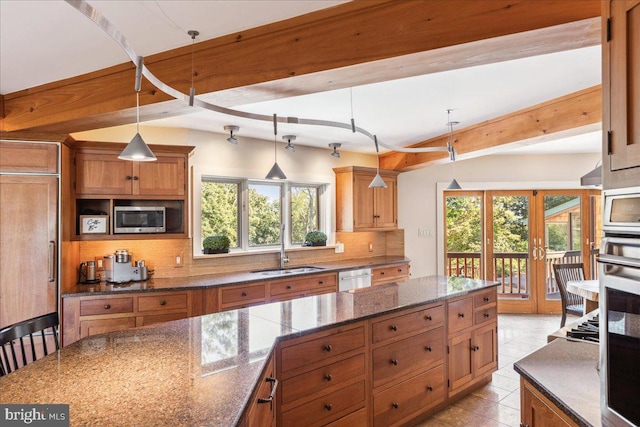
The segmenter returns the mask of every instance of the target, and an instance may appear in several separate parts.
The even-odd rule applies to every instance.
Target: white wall
[[[405,254],[411,261],[411,277],[422,277],[442,272],[442,256],[438,248],[438,241],[442,247],[443,237],[442,216],[437,212],[442,209],[442,191],[450,182],[454,175],[463,188],[468,190],[481,189],[527,189],[580,188],[579,180],[581,176],[592,170],[600,158],[600,154],[569,154],[565,155],[511,155],[487,156],[444,164],[399,174],[399,227],[405,229]],[[431,231],[433,236],[419,237],[417,231],[421,228]]]

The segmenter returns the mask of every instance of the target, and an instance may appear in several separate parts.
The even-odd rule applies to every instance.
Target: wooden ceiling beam
[[[368,0],[351,2],[290,19],[195,44],[195,87],[198,95],[289,79],[294,76],[302,76],[446,48],[599,17],[601,0],[581,0],[579,7],[565,0],[486,0],[480,1],[436,0],[395,1],[391,0]],[[135,117],[131,109],[135,106],[134,85],[134,64],[127,63],[84,75],[9,94],[4,97],[4,117],[0,126],[4,131],[35,130],[54,132],[74,132],[134,122]],[[146,66],[164,82],[187,94],[191,79],[191,45],[144,58]],[[140,98],[143,108],[141,112],[143,119],[184,113],[184,102],[172,100],[144,81]],[[244,92],[245,97],[236,103],[257,102]],[[382,66],[379,78],[390,79]],[[348,83],[352,86],[360,83],[353,77]],[[299,89],[301,81],[293,85]]]
[[[470,158],[485,154],[490,150],[509,144],[520,143],[533,143],[537,140],[551,137],[553,134],[600,123],[602,119],[602,97],[601,84],[593,87],[570,94],[472,126],[458,130],[454,129],[454,146],[458,159]],[[389,170],[406,171],[422,168],[432,164],[448,161],[448,153],[442,152],[412,153],[392,152],[380,156],[380,168]],[[446,147],[449,135],[445,134],[410,146],[414,148],[427,147]]]

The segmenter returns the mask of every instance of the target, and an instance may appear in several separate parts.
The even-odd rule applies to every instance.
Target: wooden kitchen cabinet
[[[269,283],[270,302],[281,301],[313,295],[318,295],[326,293],[332,293],[337,292],[337,273],[330,273],[328,274],[318,274],[308,275],[287,279],[276,280]]]
[[[617,0],[602,2],[603,36],[603,80],[602,85],[603,97],[603,189],[637,186],[640,181],[640,0]]]
[[[67,297],[62,299],[62,327],[63,345],[67,345],[82,338],[93,335],[174,320],[181,319],[201,314],[194,306],[197,304],[195,294],[200,295],[198,291],[178,291],[174,292],[160,292],[131,294]]]
[[[247,415],[238,425],[248,427],[272,427],[276,421],[276,393],[278,382],[276,375],[274,359],[272,356],[267,363],[264,372],[259,381],[259,386],[257,391],[254,396],[250,399]]]
[[[536,389],[527,381],[521,378],[521,427],[575,427],[578,425],[572,420]]]
[[[397,228],[397,178],[398,172],[381,170],[380,175],[388,186],[384,188],[368,188],[375,175],[376,169],[360,167],[345,167],[343,168],[333,168],[336,175],[336,226],[338,231],[392,230]]]
[[[59,220],[59,187],[58,164],[60,143],[43,143],[0,140],[0,257],[0,328],[35,317],[57,311],[58,300]]]
[[[404,263],[395,265],[373,268],[372,271],[372,286],[404,281],[409,279],[409,263]]]
[[[470,295],[447,301],[448,350],[448,381],[449,395],[453,395],[494,372],[497,368],[497,316],[496,289],[493,288]]]
[[[265,303],[267,300],[267,282],[256,282],[248,284],[242,285],[226,286],[218,288],[219,311],[224,311],[242,308]]]

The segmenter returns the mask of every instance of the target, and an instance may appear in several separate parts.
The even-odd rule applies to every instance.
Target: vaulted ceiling
[[[216,104],[261,114],[332,120],[348,123],[350,118],[388,144],[396,146],[443,146],[446,142],[446,109],[453,108],[452,119],[461,122],[455,131],[455,146],[461,158],[561,140],[568,150],[592,150],[599,145],[600,101],[600,0],[584,0],[579,3],[556,0],[495,0],[353,1],[264,1],[259,2],[225,1],[89,2],[122,31],[139,55],[145,56],[145,65],[164,82],[188,94],[193,70],[193,85],[199,98]],[[113,41],[71,6],[61,1],[0,2],[2,131],[76,132],[135,122],[135,98],[133,90],[135,67]],[[269,123],[240,119],[197,109],[168,96],[144,80],[141,93],[141,117],[147,126],[178,126],[222,133],[224,124],[240,125],[239,136],[269,139],[273,133]],[[296,134],[300,144],[324,147],[330,142],[342,142],[345,150],[374,152],[370,139],[340,129],[284,124],[278,132]],[[382,167],[405,170],[444,160],[446,153],[390,153],[381,158]],[[194,45],[184,29],[197,29],[201,33]]]

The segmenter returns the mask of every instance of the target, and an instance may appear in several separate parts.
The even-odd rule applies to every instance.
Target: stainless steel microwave
[[[136,233],[162,233],[166,232],[166,211],[165,207],[124,206],[114,206],[114,233],[125,233],[129,234]]]

